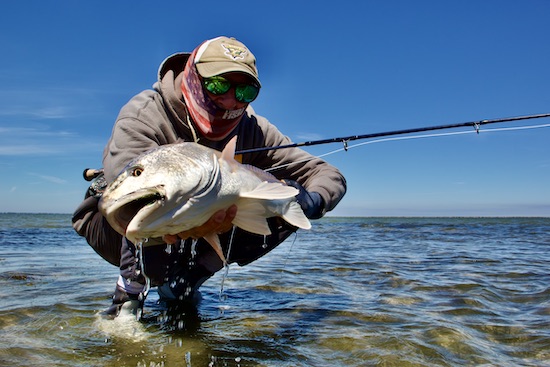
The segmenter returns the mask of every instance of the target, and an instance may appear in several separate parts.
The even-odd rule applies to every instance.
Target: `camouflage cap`
[[[258,75],[255,57],[245,45],[234,38],[230,38],[222,36],[204,42],[198,47],[194,61],[199,73],[202,77],[210,77],[231,72],[241,72],[250,76],[261,86]]]

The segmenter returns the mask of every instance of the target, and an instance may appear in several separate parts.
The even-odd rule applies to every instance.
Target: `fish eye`
[[[137,167],[133,169],[131,175],[134,177],[139,177],[143,172],[143,168],[141,167]]]

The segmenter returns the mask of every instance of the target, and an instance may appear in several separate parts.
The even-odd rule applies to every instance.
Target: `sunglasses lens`
[[[221,95],[226,93],[232,88],[232,83],[223,77],[217,76],[209,78],[204,78],[203,81],[204,86],[207,91],[215,95]],[[241,84],[235,86],[235,97],[238,101],[246,103],[250,103],[258,96],[259,92],[259,87],[255,85],[247,84]]]
[[[255,100],[259,93],[259,89],[257,86],[253,85],[240,85],[236,87],[235,94],[236,99],[241,102],[248,103],[253,102],[251,101]]]
[[[215,95],[220,95],[225,93],[231,88],[231,84],[229,81],[222,77],[212,77],[210,78],[205,78],[204,81],[204,85],[207,90],[211,93]]]

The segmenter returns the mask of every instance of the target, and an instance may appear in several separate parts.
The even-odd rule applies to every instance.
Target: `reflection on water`
[[[15,366],[368,366],[550,366],[550,237],[550,219],[516,218],[327,218],[315,222],[312,231],[302,231],[265,257],[246,267],[232,266],[224,283],[223,298],[219,295],[223,274],[218,274],[202,286],[203,299],[196,310],[185,309],[182,317],[170,317],[156,301],[158,297],[153,289],[146,302],[144,320],[104,320],[97,314],[108,306],[119,270],[100,259],[71,229],[67,215],[26,215],[0,214],[0,365]]]

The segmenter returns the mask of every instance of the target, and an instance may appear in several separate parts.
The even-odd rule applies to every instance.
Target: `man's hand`
[[[325,214],[324,209],[324,203],[322,198],[319,193],[315,192],[310,192],[305,189],[302,185],[297,182],[293,180],[287,179],[281,180],[289,186],[291,186],[299,190],[299,192],[296,196],[296,200],[301,207],[306,217],[310,219],[317,219],[321,218]]]
[[[233,227],[232,223],[237,213],[237,205],[232,205],[227,209],[218,211],[211,216],[209,220],[200,226],[172,235],[164,235],[163,239],[166,243],[171,244],[175,243],[180,239],[194,238],[197,239],[213,233],[220,234],[228,231]]]

